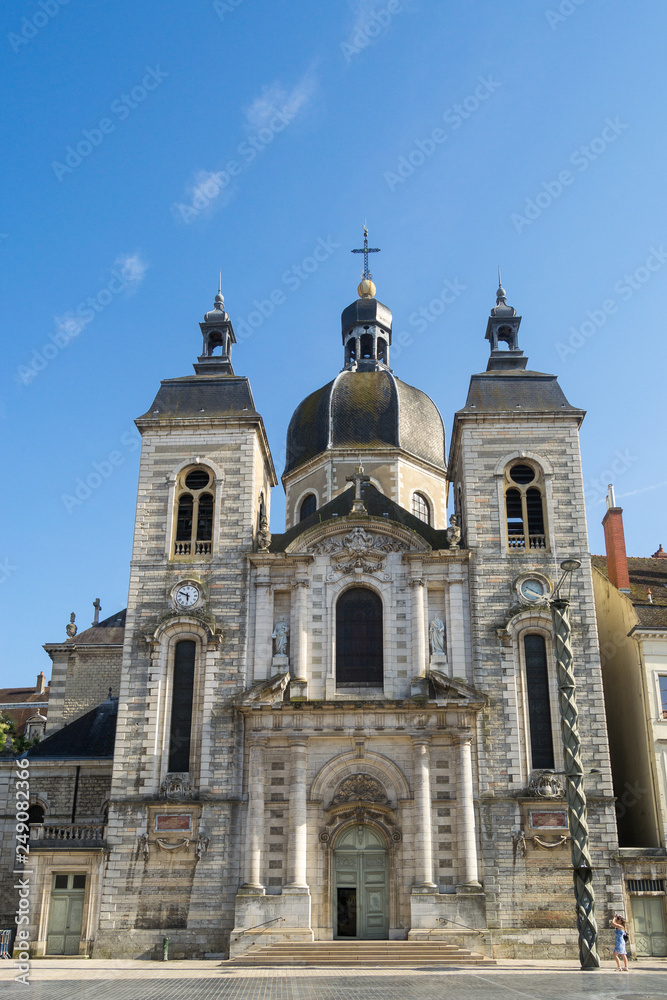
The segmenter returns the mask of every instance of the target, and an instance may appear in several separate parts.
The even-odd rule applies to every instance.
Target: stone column
[[[463,854],[463,876],[461,889],[474,891],[481,889],[478,877],[477,842],[476,838],[471,748],[473,737],[464,735],[459,738],[459,761],[457,786],[459,838]]]
[[[292,586],[296,590],[293,616],[291,670],[293,680],[299,682],[307,682],[307,596],[309,585],[309,581],[305,579],[297,579]]]
[[[255,581],[255,613],[254,636],[254,681],[266,679],[271,676],[271,658],[272,606],[269,573],[268,569],[263,569],[257,573]]]
[[[307,847],[307,753],[308,737],[290,737],[290,788],[287,871],[287,888],[301,891],[308,888],[306,877]]]
[[[250,743],[248,769],[248,806],[246,822],[246,878],[242,891],[264,893],[264,888],[261,881],[261,867],[264,842],[265,814],[264,786],[265,778],[265,749],[267,742],[266,738],[254,738]]]
[[[413,737],[414,769],[415,832],[415,876],[414,891],[430,891],[436,888],[433,878],[433,859],[430,772],[430,737]]]
[[[409,583],[412,590],[412,633],[413,639],[412,646],[414,658],[412,665],[412,695],[426,694],[426,648],[424,582],[422,577],[410,579]]]

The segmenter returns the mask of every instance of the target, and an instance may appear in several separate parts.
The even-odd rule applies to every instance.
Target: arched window
[[[28,819],[27,821],[29,826],[36,825],[40,825],[44,823],[45,811],[43,807],[39,804],[32,804],[28,810]]]
[[[168,764],[168,772],[188,772],[190,768],[190,749],[192,729],[192,716],[194,689],[194,679],[196,644],[193,640],[183,640],[176,643],[174,657]]]
[[[544,489],[542,473],[539,469],[524,462],[517,462],[508,467],[505,474],[505,499],[508,548],[512,551],[522,551],[548,548],[545,529],[544,502]]]
[[[302,521],[316,511],[317,500],[315,494],[309,492],[300,504],[299,520]]]
[[[418,492],[412,494],[411,509],[412,514],[428,524],[431,524],[431,515],[429,502],[423,494]]]
[[[523,636],[523,646],[525,669],[525,682],[528,722],[530,733],[530,752],[532,769],[554,769],[554,753],[546,643],[542,635],[530,633]]]
[[[176,524],[172,557],[180,558],[205,557],[210,556],[212,549],[214,507],[213,476],[209,469],[199,466],[193,469],[186,470],[179,475],[176,491]]]
[[[338,687],[381,687],[383,683],[383,636],[382,601],[372,590],[357,587],[345,591],[338,600],[336,608],[336,678]]]

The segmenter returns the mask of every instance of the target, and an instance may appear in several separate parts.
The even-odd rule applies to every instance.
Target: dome
[[[397,448],[441,470],[445,470],[445,441],[443,421],[435,404],[425,393],[399,380],[388,370],[370,371],[343,371],[331,382],[310,395],[297,407],[291,419],[287,434],[285,475],[329,448],[365,449]]]

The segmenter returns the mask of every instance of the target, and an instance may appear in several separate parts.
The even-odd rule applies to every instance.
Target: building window
[[[661,715],[661,719],[667,719],[667,675],[659,675],[659,681],[660,701]]]
[[[383,620],[381,599],[372,591],[365,588],[353,588],[344,592],[339,599],[336,608],[336,675],[338,687],[381,687],[383,683]]]
[[[194,689],[194,679],[196,644],[193,640],[184,640],[176,643],[174,659],[169,743],[168,772],[188,772],[190,768],[190,749],[192,729],[192,716]]]
[[[41,825],[44,823],[45,811],[43,807],[39,804],[32,804],[28,810],[28,824],[31,828],[34,825]]]
[[[538,634],[528,634],[523,637],[527,709],[530,738],[531,761],[532,769],[554,769],[554,753],[546,643],[544,637]]]
[[[507,544],[510,551],[521,551],[547,548],[544,511],[544,490],[541,472],[532,466],[525,463],[515,463],[506,470],[505,479],[505,496],[507,527]]]
[[[300,506],[299,520],[302,521],[304,520],[316,511],[317,500],[315,494],[311,493],[304,498]]]
[[[428,524],[431,524],[431,515],[429,502],[423,494],[418,492],[412,494],[411,511],[413,515]]]
[[[175,500],[176,506],[176,516],[175,537],[172,556],[178,558],[209,557],[212,551],[214,504],[213,475],[207,468],[199,467],[186,471],[178,477]]]

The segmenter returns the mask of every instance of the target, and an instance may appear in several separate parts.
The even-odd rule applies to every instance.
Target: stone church
[[[517,338],[521,320],[500,286],[486,325],[487,370],[472,376],[467,398],[455,414],[447,459],[443,421],[435,403],[391,369],[392,312],[379,301],[367,268],[355,301],[342,311],[342,369],[296,407],[287,432],[285,532],[269,532],[271,489],[277,482],[267,436],[247,378],[232,368],[233,325],[219,291],[200,325],[204,343],[191,375],[164,380],[147,411],[137,419],[142,445],[127,609],[78,633],[71,623],[66,640],[45,645],[53,666],[48,724],[44,740],[30,752],[31,941],[34,954],[88,954],[97,957],[157,957],[167,936],[173,957],[237,956],[259,943],[372,939],[453,940],[493,956],[574,956],[577,938],[549,598],[565,558],[581,559],[572,607],[574,655],[598,918],[603,946],[622,895],[578,438],[584,411],[568,403],[554,375],[529,370]],[[14,821],[3,811],[3,927],[13,920]],[[3,802],[11,792],[14,767],[0,762]]]

